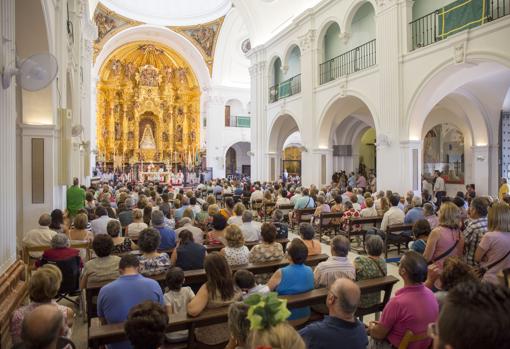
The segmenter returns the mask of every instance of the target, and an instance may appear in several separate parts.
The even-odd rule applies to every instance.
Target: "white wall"
[[[15,162],[16,164],[16,104],[15,95],[16,83],[14,78],[10,88],[6,89],[0,88],[0,162],[2,165],[0,168],[0,275],[16,260],[16,214],[17,200],[16,189],[17,179]],[[15,61],[15,4],[14,0],[2,0],[0,3],[0,31],[1,37],[6,40],[0,40],[0,65],[4,66]]]
[[[454,2],[451,0],[414,0],[414,4],[412,12],[413,16],[413,19],[417,19],[443,7],[448,4]]]
[[[274,123],[283,115],[291,115],[308,151],[303,157],[303,180],[305,184],[320,183],[325,175],[320,160],[326,155],[326,176],[328,180],[337,160],[333,161],[330,137],[331,130],[345,118],[358,113],[359,105],[364,105],[373,119],[378,141],[377,154],[378,185],[383,188],[389,188],[402,192],[414,189],[413,174],[421,174],[421,137],[425,118],[444,97],[454,94],[456,103],[474,130],[470,148],[466,150],[466,167],[471,167],[471,180],[484,192],[493,194],[498,188],[494,185],[497,174],[497,121],[510,85],[510,80],[503,78],[510,70],[510,46],[504,44],[510,34],[510,15],[486,24],[481,27],[462,32],[432,45],[409,52],[409,23],[412,19],[412,2],[369,1],[375,9],[375,27],[359,26],[365,28],[375,28],[377,55],[377,65],[320,85],[319,66],[325,53],[321,36],[332,22],[340,23],[340,36],[349,29],[349,23],[353,20],[352,28],[356,29],[356,14],[362,1],[355,0],[337,1],[325,0],[313,7],[264,44],[254,48],[250,54],[252,74],[252,108],[255,112],[256,127],[267,131],[261,136],[256,133],[252,135],[253,153],[265,155],[255,157],[251,168],[260,168],[255,179],[264,180],[275,176],[269,171],[271,163],[277,156],[274,144],[281,142],[270,138],[288,136],[271,131]],[[302,93],[272,103],[267,102],[268,89],[271,84],[271,71],[274,57],[284,57],[289,48],[297,42],[301,52]],[[338,38],[339,43],[349,42],[359,34],[357,30],[348,37]],[[413,151],[418,149],[418,169],[413,168]]]

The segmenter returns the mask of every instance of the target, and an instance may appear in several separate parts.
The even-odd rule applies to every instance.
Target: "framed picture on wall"
[[[440,170],[446,183],[461,184],[465,184],[465,170],[464,147],[464,137],[462,133],[458,128],[450,124],[444,123],[435,126],[428,131],[424,139],[423,152],[423,173],[425,177],[430,178],[435,170]]]

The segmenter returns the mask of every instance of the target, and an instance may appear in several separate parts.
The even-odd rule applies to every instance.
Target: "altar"
[[[175,51],[164,45],[148,42],[134,42],[118,48],[102,66],[99,75],[97,102],[97,159],[104,167],[123,172],[128,169],[138,169],[130,175],[139,181],[184,182],[176,173],[184,168],[192,169],[199,165],[203,154],[200,143],[200,89],[196,76],[187,62]],[[148,164],[160,164],[153,168],[147,168]],[[176,177],[172,178],[172,170]]]
[[[145,182],[146,181],[150,181],[167,182],[169,181],[171,177],[171,173],[169,172],[140,172],[139,177],[139,181]]]

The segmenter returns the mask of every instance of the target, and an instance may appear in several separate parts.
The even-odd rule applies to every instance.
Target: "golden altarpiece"
[[[177,164],[190,166],[198,157],[200,150],[200,90],[195,76],[189,64],[178,54],[164,45],[148,42],[133,42],[121,47],[112,53],[101,68],[97,89],[97,157],[99,161],[119,169],[129,164],[165,164],[168,169]]]

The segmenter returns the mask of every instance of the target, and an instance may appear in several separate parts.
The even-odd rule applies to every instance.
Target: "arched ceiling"
[[[201,24],[215,20],[223,16],[229,11],[232,6],[231,0],[195,0],[189,1],[175,0],[99,0],[107,7],[123,16],[143,23],[167,26],[185,26]]]
[[[244,19],[250,34],[251,46],[254,47],[263,44],[273,37],[279,32],[292,23],[292,21],[306,10],[316,5],[321,0],[232,0],[234,5],[239,11]]]
[[[315,6],[321,0],[195,0],[189,1],[173,0],[88,0],[91,17],[99,2],[120,15],[137,22],[165,26],[184,26],[197,25],[213,21],[227,14],[233,5],[239,12],[245,23],[250,35],[251,47],[263,44],[273,37],[290,24],[296,18],[306,10]]]

